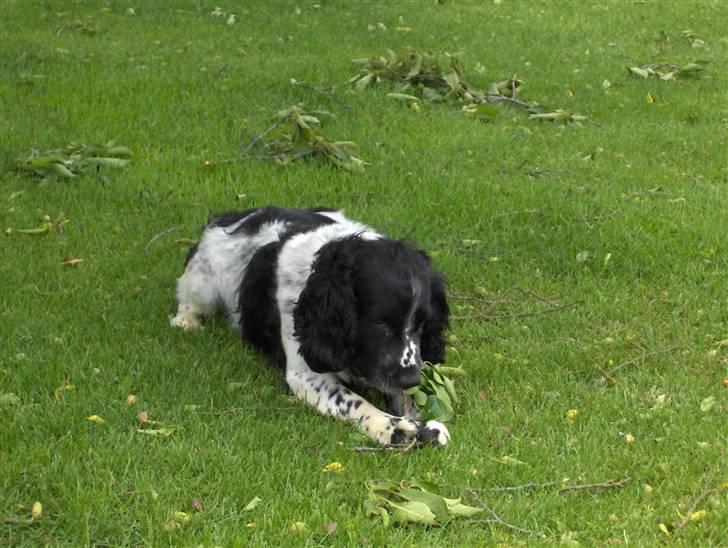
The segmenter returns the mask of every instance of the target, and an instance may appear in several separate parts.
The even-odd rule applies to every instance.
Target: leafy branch
[[[679,66],[675,64],[667,62],[645,64],[640,66],[628,67],[629,73],[639,77],[647,79],[652,76],[664,81],[670,80],[674,81],[681,78],[697,77],[705,68],[709,61],[702,60],[695,60],[683,66]]]
[[[420,54],[409,47],[398,54],[388,48],[384,56],[352,60],[360,69],[348,82],[359,91],[383,82],[389,83],[395,86],[395,92],[387,94],[391,98],[408,102],[417,111],[421,102],[454,102],[462,105],[462,111],[486,120],[493,120],[498,114],[497,108],[491,107],[487,103],[506,103],[525,110],[530,114],[529,118],[556,121],[581,121],[587,117],[557,109],[550,111],[534,102],[523,101],[517,97],[523,82],[515,76],[498,82],[491,83],[487,90],[480,90],[467,81],[458,57],[447,54],[449,61],[445,66],[436,55],[429,51]]]
[[[72,142],[59,149],[54,149],[39,153],[33,150],[29,156],[18,158],[17,163],[17,168],[20,173],[29,173],[39,175],[43,177],[53,176],[63,178],[72,178],[84,171],[106,167],[120,168],[125,166],[131,161],[132,153],[127,147],[115,145],[112,140],[105,145],[76,143]]]
[[[423,366],[421,374],[421,381],[419,385],[405,391],[405,396],[411,396],[414,403],[420,412],[420,417],[423,421],[434,420],[446,421],[454,417],[454,405],[460,402],[455,390],[455,386],[451,377],[463,377],[467,374],[463,369],[443,366],[439,364],[431,364],[426,362]]]
[[[361,170],[369,164],[354,154],[356,143],[349,141],[332,141],[323,135],[319,128],[323,117],[335,117],[330,112],[320,110],[306,111],[301,106],[293,106],[278,113],[271,126],[253,138],[249,144],[242,149],[239,158],[217,161],[204,161],[207,166],[234,162],[244,159],[271,160],[284,165],[303,158],[315,158],[334,166],[352,171]],[[266,139],[276,130],[278,130],[272,139]]]
[[[484,509],[463,504],[460,498],[453,499],[444,497],[439,486],[431,481],[413,479],[397,483],[390,481],[367,481],[366,486],[368,494],[365,504],[365,509],[368,515],[379,516],[386,528],[391,523],[415,523],[434,526],[447,524],[454,518],[463,517],[470,518],[482,513]]]

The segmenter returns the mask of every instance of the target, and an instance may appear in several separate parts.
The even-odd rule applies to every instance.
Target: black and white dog
[[[325,209],[291,209],[267,207],[219,215],[207,225],[198,244],[189,253],[184,274],[177,281],[178,312],[170,324],[187,329],[200,327],[202,318],[217,312],[227,313],[235,330],[284,368],[286,381],[293,393],[325,414],[356,422],[364,433],[383,445],[418,442],[446,445],[450,437],[447,427],[437,421],[421,422],[405,415],[402,390],[419,384],[422,361],[443,362],[445,349],[444,331],[449,323],[444,278],[432,267],[428,255],[403,242],[387,238],[364,225],[347,219],[340,211]],[[373,387],[385,394],[391,413],[383,412],[351,389],[357,386]]]

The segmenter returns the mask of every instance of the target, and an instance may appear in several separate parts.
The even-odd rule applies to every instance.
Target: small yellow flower
[[[569,409],[566,413],[566,418],[570,420],[571,420],[575,419],[578,414],[578,410],[574,409]]]
[[[635,438],[632,434],[628,433],[625,436],[625,442],[628,444],[633,444],[635,440]]]
[[[104,419],[97,415],[92,415],[87,417],[87,420],[94,423],[99,424],[101,424],[105,423]]]

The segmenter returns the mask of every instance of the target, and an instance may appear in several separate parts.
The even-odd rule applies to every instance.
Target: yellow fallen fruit
[[[43,506],[41,502],[37,501],[32,505],[32,507],[31,514],[32,518],[37,520],[38,519],[42,518],[43,514]]]

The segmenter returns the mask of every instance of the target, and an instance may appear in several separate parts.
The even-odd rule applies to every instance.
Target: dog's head
[[[300,351],[309,366],[316,372],[330,372],[348,369],[360,383],[377,388],[385,394],[393,395],[419,383],[422,361],[439,362],[444,361],[445,341],[443,332],[449,323],[444,278],[433,268],[427,255],[403,242],[386,239],[367,240],[354,236],[325,244],[318,254],[307,282],[294,311],[295,334],[300,344]]]

